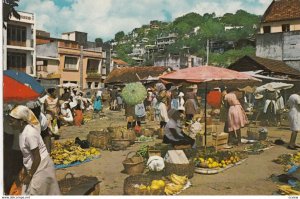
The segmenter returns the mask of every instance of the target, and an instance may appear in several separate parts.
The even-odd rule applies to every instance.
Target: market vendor
[[[22,188],[22,195],[60,195],[60,190],[56,178],[55,174],[55,170],[53,162],[48,153],[45,145],[40,134],[41,129],[40,124],[38,120],[33,113],[29,108],[25,106],[19,105],[10,112],[10,123],[19,134],[19,143],[20,149],[23,155],[23,162],[25,170],[25,176],[22,180],[23,185]]]
[[[190,145],[194,147],[195,147],[195,140],[185,134],[182,130],[180,123],[181,114],[180,111],[174,109],[170,109],[168,112],[169,121],[167,123],[164,129],[164,134],[163,143],[170,144],[174,145],[172,146],[186,145]]]

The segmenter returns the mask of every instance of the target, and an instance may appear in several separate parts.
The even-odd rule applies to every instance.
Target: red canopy
[[[3,76],[3,98],[4,102],[18,101],[31,100],[37,99],[37,98],[41,95],[29,87],[7,76]]]
[[[254,82],[258,82],[261,81],[247,74],[231,70],[224,68],[212,66],[198,66],[200,67],[195,67],[183,69],[159,76],[161,77],[159,78],[165,81],[175,82],[179,82],[200,83],[207,82],[232,83],[239,83],[246,82],[250,84]]]

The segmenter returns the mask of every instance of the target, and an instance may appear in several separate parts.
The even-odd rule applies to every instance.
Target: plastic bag
[[[147,162],[148,168],[152,171],[162,171],[164,168],[165,167],[164,160],[162,157],[158,156],[153,156],[149,157],[149,158]]]

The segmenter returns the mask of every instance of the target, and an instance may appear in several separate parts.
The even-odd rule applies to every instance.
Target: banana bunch
[[[172,182],[173,183],[177,185],[182,185],[184,186],[187,182],[188,179],[187,176],[180,176],[175,174],[171,174],[170,177],[169,177]]]
[[[293,189],[292,188],[291,186],[285,185],[280,185],[282,186],[277,186],[278,188],[280,193],[284,195],[300,195],[300,192]]]
[[[172,183],[168,183],[165,187],[164,191],[166,195],[173,195],[178,193],[183,189],[183,185],[180,185]]]
[[[91,158],[100,154],[100,151],[93,147],[92,147],[88,149],[83,149],[72,141],[67,141],[63,143],[55,142],[54,144],[54,148],[51,152],[51,156],[53,160],[54,164],[63,164],[67,165],[74,162],[78,161],[82,162],[86,160],[87,158]]]

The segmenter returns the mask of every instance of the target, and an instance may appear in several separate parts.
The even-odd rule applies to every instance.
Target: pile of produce
[[[90,158],[90,159],[100,155],[100,151],[93,147],[91,147],[87,149],[83,149],[73,141],[68,140],[68,141],[62,143],[60,142],[54,142],[54,147],[52,151],[51,152],[51,157],[56,165],[58,165],[62,164],[67,165],[78,161],[81,162],[85,161],[85,160]]]
[[[149,137],[142,135],[136,139],[138,140],[136,141],[141,142],[149,142],[155,140],[151,137]]]
[[[292,188],[291,186],[287,185],[279,185],[281,186],[277,186],[280,194],[285,195],[300,195],[300,192]]]
[[[298,152],[294,154],[283,154],[279,156],[279,157],[272,161],[278,164],[287,165],[300,165],[300,152]]]
[[[147,145],[144,145],[140,146],[139,150],[138,148],[137,154],[141,155],[143,158],[147,159],[148,157],[148,150],[149,146]]]
[[[257,142],[252,145],[245,148],[245,151],[254,152],[258,152],[263,150],[264,149],[268,148],[270,145],[270,143],[265,141],[259,141],[261,142]]]
[[[239,152],[219,151],[218,152],[206,154],[207,155],[201,154],[198,156],[200,157],[194,158],[194,162],[196,167],[207,168],[213,169],[214,168],[224,168],[228,166],[229,165],[234,164],[247,157],[248,156],[241,152]]]
[[[186,186],[188,182],[188,178],[185,176],[179,176],[175,174],[172,174],[166,178],[164,178],[160,180],[153,180],[149,186],[143,185],[145,184],[138,184],[134,185],[134,187],[139,189],[140,191],[146,195],[151,195],[151,193],[159,193],[169,195],[175,195],[180,193]]]
[[[166,185],[164,189],[165,194],[168,195],[174,195],[180,193],[185,187],[188,181],[188,180],[187,176],[179,176],[175,174],[172,174],[167,178],[171,181],[168,183],[166,183]]]

